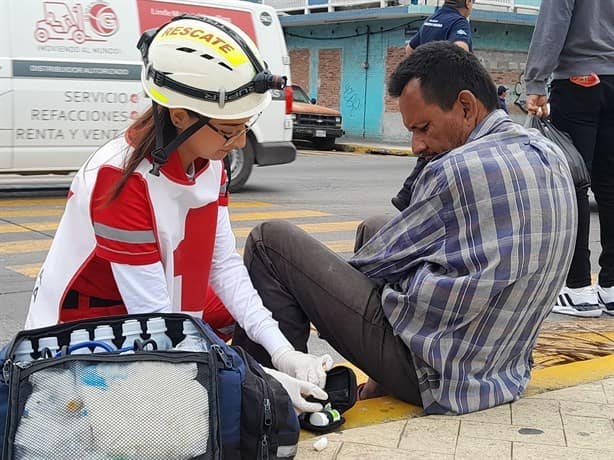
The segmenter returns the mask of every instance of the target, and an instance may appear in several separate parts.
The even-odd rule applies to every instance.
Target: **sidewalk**
[[[404,156],[412,155],[411,145],[408,141],[406,144],[400,143],[387,143],[342,137],[336,141],[335,148],[337,150],[356,153],[363,153]]]
[[[351,423],[346,423],[347,430],[327,435],[328,447],[318,453],[313,447],[313,442],[321,437],[307,439],[309,435],[303,434],[297,460],[352,459],[383,459],[387,460],[408,459],[457,459],[564,460],[571,459],[614,460],[614,355],[535,371],[530,386],[519,401],[463,416],[421,416],[420,409],[389,398],[361,402],[347,413],[348,422],[375,408],[383,415],[381,423],[351,429]],[[405,406],[406,413],[399,419],[399,406]],[[359,407],[365,403],[371,403],[372,408]]]

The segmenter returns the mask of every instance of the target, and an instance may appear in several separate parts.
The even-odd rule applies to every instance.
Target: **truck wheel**
[[[328,137],[320,139],[314,140],[314,142],[318,149],[325,150],[331,150],[334,148],[335,144],[335,138],[333,137]]]
[[[241,149],[233,149],[228,155],[230,162],[231,178],[230,191],[234,193],[242,188],[250,176],[254,161],[254,151],[251,139],[248,137],[245,147]]]

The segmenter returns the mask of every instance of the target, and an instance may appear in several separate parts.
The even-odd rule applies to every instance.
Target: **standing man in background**
[[[497,92],[499,104],[499,108],[503,110],[509,115],[509,111],[507,107],[506,100],[507,92],[508,88],[506,88],[506,87],[502,85],[498,87]]]
[[[443,7],[437,10],[434,14],[427,18],[416,34],[406,45],[406,54],[409,55],[419,46],[434,41],[449,41],[459,46],[467,51],[472,51],[471,31],[468,19],[471,13],[474,1],[472,0],[445,0]]]
[[[434,14],[427,18],[416,34],[406,45],[405,52],[408,57],[418,46],[435,41],[449,41],[467,51],[472,52],[471,28],[468,19],[472,11],[474,0],[445,0],[443,7],[437,10]],[[415,180],[429,160],[428,154],[418,158],[414,168],[395,197],[391,201],[396,208],[401,211],[407,207],[410,201],[411,193],[411,188]]]
[[[586,317],[598,317],[602,311],[614,316],[614,1],[574,0],[542,0],[541,5],[528,56],[525,74],[528,112],[540,116],[549,116],[546,82],[553,72],[550,99],[553,125],[569,134],[591,173],[592,187],[598,206],[602,252],[599,258],[600,269],[597,287],[592,286],[591,277],[589,242],[590,211],[587,189],[578,190],[579,226],[572,263],[567,279],[567,284],[562,290],[553,309],[557,313]]]

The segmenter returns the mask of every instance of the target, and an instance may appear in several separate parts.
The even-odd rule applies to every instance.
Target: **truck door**
[[[9,21],[7,7],[9,6],[3,3],[0,7],[0,169],[7,169],[12,166],[13,154],[13,138],[12,129],[13,111],[12,74],[11,62],[9,50],[10,46],[8,22]]]

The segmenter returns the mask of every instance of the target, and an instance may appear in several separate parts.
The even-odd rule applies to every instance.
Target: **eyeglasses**
[[[258,120],[261,114],[260,113],[247,123],[244,126],[241,130],[236,133],[230,135],[223,132],[222,130],[211,123],[209,123],[205,126],[211,127],[210,128],[225,139],[223,146],[225,147],[230,145],[236,141],[239,138],[248,132],[254,125]]]

